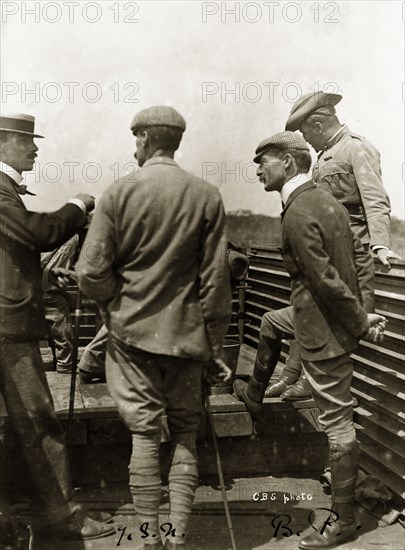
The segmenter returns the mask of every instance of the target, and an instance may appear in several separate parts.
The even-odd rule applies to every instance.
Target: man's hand
[[[206,381],[211,385],[218,384],[216,383],[230,381],[232,376],[232,372],[230,368],[221,359],[213,357],[206,366],[205,377]]]
[[[383,316],[378,314],[370,313],[368,315],[369,329],[367,333],[362,337],[367,341],[377,343],[383,341],[385,327],[388,320]]]
[[[381,263],[389,268],[391,268],[391,266],[388,260],[391,259],[395,259],[402,260],[401,256],[389,249],[383,248],[381,248],[377,250],[376,249],[375,253]]]
[[[79,194],[74,198],[81,200],[85,205],[86,209],[88,213],[92,211],[94,209],[95,205],[95,198],[92,196],[88,194],[82,193],[83,194]]]
[[[77,282],[77,277],[75,272],[62,267],[58,267],[52,269],[49,273],[49,282],[54,285],[60,288],[65,289],[73,283]]]

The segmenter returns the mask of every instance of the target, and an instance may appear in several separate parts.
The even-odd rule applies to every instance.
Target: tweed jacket
[[[0,341],[11,342],[25,342],[42,340],[46,335],[46,326],[43,309],[40,258],[40,252],[52,250],[74,234],[79,226],[86,224],[86,216],[76,204],[67,204],[57,211],[50,213],[39,213],[28,211],[16,189],[15,183],[6,173],[0,172]]]
[[[363,244],[380,245],[390,247],[390,203],[388,195],[383,185],[382,180],[379,151],[363,137],[352,132],[345,126],[342,131],[334,138],[320,154],[313,172],[313,181],[333,194],[349,211],[352,229],[359,237]]]
[[[303,359],[312,361],[333,358],[350,352],[356,348],[359,339],[368,329],[367,314],[361,304],[361,290],[359,282],[366,281],[372,276],[362,262],[358,263],[355,258],[364,256],[362,243],[351,230],[347,211],[331,194],[315,186],[310,180],[291,192],[282,214],[282,253],[284,262],[292,280],[292,298],[296,336],[300,346]]]
[[[190,358],[204,361],[213,356],[221,356],[223,340],[230,320],[231,298],[224,211],[220,195],[216,188],[183,170],[174,160],[164,157],[155,157],[148,160],[137,173],[135,182],[116,182],[106,190],[94,215],[76,267],[80,286],[86,295],[96,300],[107,312],[108,328],[115,338],[128,345],[151,353]]]

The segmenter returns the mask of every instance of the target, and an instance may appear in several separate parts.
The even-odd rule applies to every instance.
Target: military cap
[[[317,92],[312,92],[305,94],[299,99],[295,103],[292,108],[285,128],[287,130],[294,131],[298,130],[304,120],[313,112],[322,107],[336,105],[342,98],[342,96],[338,94],[326,93],[322,91]]]
[[[140,129],[152,126],[170,126],[178,128],[184,132],[186,128],[186,122],[182,115],[172,107],[163,105],[153,106],[143,110],[136,114],[131,124],[131,129],[134,134]]]
[[[264,140],[259,144],[255,152],[254,162],[259,163],[262,156],[264,154],[271,149],[275,149],[287,152],[293,149],[299,149],[309,151],[308,145],[302,136],[299,134],[294,133],[290,131],[286,131],[275,134],[271,137]]]
[[[37,138],[43,138],[43,136],[34,133],[35,121],[35,117],[27,114],[8,114],[0,116],[0,131],[6,131],[13,132],[21,134],[30,135]]]

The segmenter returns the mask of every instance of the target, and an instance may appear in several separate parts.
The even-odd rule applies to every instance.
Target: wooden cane
[[[69,406],[68,421],[68,432],[67,436],[69,442],[71,437],[72,431],[72,427],[74,411],[74,403],[76,383],[76,378],[78,358],[79,336],[79,332],[81,316],[82,310],[81,312],[82,295],[80,289],[78,289],[76,300],[76,307],[74,315],[75,322],[74,331],[73,349],[72,356],[72,369],[71,373],[70,394]]]
[[[214,422],[212,412],[209,401],[208,391],[208,387],[205,387],[205,407],[208,414],[209,422],[211,427],[213,443],[216,457],[216,462],[222,497],[229,532],[232,546],[232,550],[237,550],[230,511],[226,493],[226,489],[223,476],[221,461],[219,452],[218,443]]]

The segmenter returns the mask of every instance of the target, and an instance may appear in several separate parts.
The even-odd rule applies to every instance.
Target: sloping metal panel
[[[363,453],[361,465],[365,471],[379,476],[395,494],[405,498],[405,447],[404,443],[405,425],[404,419],[405,403],[405,387],[404,383],[405,365],[405,263],[396,262],[389,273],[376,263],[376,311],[386,316],[388,320],[384,343],[377,345],[362,341],[352,357],[354,362],[354,373],[352,385],[352,392],[360,405],[354,409],[354,418]],[[244,343],[257,347],[261,317],[267,311],[287,306],[290,302],[290,279],[284,268],[281,256],[278,250],[264,247],[254,247],[247,250],[251,263],[247,280],[245,295]]]

